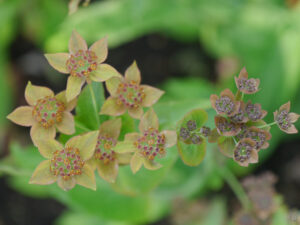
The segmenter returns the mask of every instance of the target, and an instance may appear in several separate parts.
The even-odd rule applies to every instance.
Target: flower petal
[[[286,110],[288,113],[290,110],[290,101],[286,103],[280,107],[279,112]]]
[[[112,77],[112,78],[106,81],[106,87],[111,96],[115,96],[117,91],[120,84],[121,83],[124,81],[123,77]]]
[[[62,150],[64,147],[61,143],[54,139],[50,139],[48,140],[39,140],[37,143],[38,149],[41,155],[46,158],[49,159],[51,159],[53,155],[54,152],[58,150]]]
[[[64,134],[70,135],[74,133],[75,131],[75,126],[74,119],[73,115],[69,112],[64,111],[66,112],[63,113],[63,117],[61,122],[56,124],[56,126],[59,131],[60,132]]]
[[[53,54],[45,54],[45,56],[50,65],[56,70],[62,73],[68,74],[70,72],[68,68],[66,63],[70,56],[68,53],[57,53]]]
[[[74,177],[72,177],[68,180],[64,180],[62,177],[58,177],[57,182],[58,186],[65,191],[68,191],[75,187],[76,183],[76,181]]]
[[[39,142],[43,142],[45,140],[54,139],[56,134],[56,130],[54,126],[47,128],[45,128],[38,123],[36,123],[31,127],[30,134],[31,138],[34,144],[35,145],[37,146]]]
[[[133,142],[137,141],[141,136],[139,133],[129,133],[125,135],[125,141],[128,141],[131,142],[129,141]]]
[[[85,78],[82,78],[71,76],[70,75],[67,81],[66,96],[68,102],[72,100],[77,97],[80,93],[82,87],[85,82]]]
[[[31,184],[48,185],[53,183],[56,181],[57,177],[51,173],[50,168],[51,161],[50,160],[46,160],[44,161],[43,161],[38,165],[33,173],[31,178],[29,182]]]
[[[132,154],[130,153],[123,153],[121,154],[117,154],[117,158],[119,166],[120,165],[126,165],[130,164],[130,161],[132,157]]]
[[[162,165],[152,160],[149,160],[144,158],[143,161],[144,167],[149,170],[156,170],[161,168],[162,166]]]
[[[97,166],[98,172],[101,177],[105,180],[110,183],[114,183],[117,177],[118,173],[118,161],[115,160],[106,164],[101,161],[98,161]]]
[[[137,66],[136,61],[134,61],[127,69],[125,72],[125,79],[127,82],[134,81],[138,84],[140,84],[141,80],[140,70],[139,70]]]
[[[210,100],[212,107],[216,110],[217,110],[216,107],[216,102],[219,98],[217,95],[213,94],[210,96]]]
[[[141,119],[139,126],[139,129],[142,133],[150,128],[158,129],[159,127],[159,121],[157,116],[155,112],[151,107],[143,116]]]
[[[38,100],[43,98],[47,96],[49,96],[53,97],[54,95],[53,91],[46,87],[39,86],[33,85],[32,85],[30,81],[29,81],[26,87],[25,92],[25,98],[29,105],[33,105],[32,106],[36,104]]]
[[[130,162],[130,166],[133,173],[135,174],[141,167],[143,163],[143,158],[137,153],[135,153],[132,157]]]
[[[144,112],[142,107],[140,106],[136,107],[138,108],[130,108],[128,109],[128,113],[132,118],[139,119],[141,118]]]
[[[102,123],[100,127],[99,132],[101,134],[106,134],[110,137],[116,140],[117,140],[120,134],[120,132],[122,124],[121,118],[117,118],[117,119],[108,120]]]
[[[298,133],[298,131],[294,125],[293,124],[287,129],[289,130],[282,130],[285,132],[289,134],[294,134]]]
[[[114,146],[113,150],[118,153],[128,153],[136,151],[136,146],[135,148],[134,143],[135,142],[126,140],[124,141],[119,142]]]
[[[238,78],[243,78],[248,79],[248,73],[245,67],[243,67],[239,74]]]
[[[89,49],[89,50],[94,52],[98,58],[97,59],[97,63],[102,63],[107,58],[108,50],[107,38],[105,37],[101,39],[92,44],[92,45]]]
[[[75,98],[72,100],[68,102],[66,98],[66,91],[62,91],[55,96],[57,100],[58,100],[64,103],[66,108],[65,107],[66,111],[71,111],[76,107],[77,103],[77,99]]]
[[[90,73],[89,78],[90,76],[90,79],[96,82],[102,82],[108,80],[113,77],[120,77],[121,75],[115,68],[107,64],[99,64],[96,70]]]
[[[17,108],[14,111],[8,115],[7,118],[8,119],[17,124],[23,126],[32,126],[35,122],[34,117],[33,119],[32,112],[33,108],[29,106],[22,106]]]
[[[86,41],[81,37],[79,33],[74,30],[73,29],[70,40],[69,41],[69,51],[71,54],[75,54],[77,51],[82,50],[86,50],[88,49]]]
[[[165,142],[165,147],[167,148],[171,147],[177,143],[177,135],[175,131],[167,130],[165,130],[160,133],[165,135],[165,136],[166,144]]]
[[[92,131],[94,132],[90,132],[83,134],[85,135],[79,135],[72,138],[66,143],[66,147],[74,147],[79,149],[80,151],[80,155],[82,156],[83,160],[87,160],[93,156],[94,152],[97,142],[99,132],[97,131]]]
[[[96,190],[96,184],[94,172],[87,164],[85,164],[82,169],[82,174],[78,175],[75,176],[76,183],[84,187],[94,190]]]
[[[119,116],[125,113],[126,109],[126,107],[122,104],[123,105],[118,105],[115,98],[111,97],[109,97],[104,103],[102,106],[100,113],[101,114],[103,114],[113,116]]]
[[[289,113],[288,116],[291,122],[292,123],[298,122],[296,121],[299,119],[300,115],[295,113]]]
[[[145,98],[143,100],[142,105],[146,107],[149,107],[156,103],[164,93],[165,92],[161,90],[147,85],[141,85],[141,86],[143,89],[145,94]]]

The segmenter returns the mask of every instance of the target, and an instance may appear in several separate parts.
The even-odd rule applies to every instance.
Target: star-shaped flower
[[[133,64],[127,69],[125,73],[125,77],[114,77],[106,81],[106,86],[111,96],[105,101],[102,107],[100,114],[105,114],[113,116],[118,116],[124,114],[128,110],[129,115],[134,118],[140,119],[143,114],[143,107],[149,107],[158,101],[164,92],[156,88],[146,85],[140,85],[141,79],[140,71],[134,61]]]
[[[253,79],[255,78],[248,79],[248,71],[247,73],[245,66],[240,72],[239,76],[237,77],[235,77],[236,87],[237,85],[238,90],[246,94],[252,94],[256,93],[259,89],[258,89],[260,82],[260,80],[258,79]]]
[[[114,119],[106,121],[102,123],[99,129],[99,133],[95,152],[93,156],[89,162],[92,165],[93,169],[97,169],[100,176],[105,180],[112,183],[115,182],[117,175],[118,175],[119,161],[120,154],[114,151],[114,147],[116,146],[120,133],[121,127],[121,120],[120,118]]]
[[[274,119],[281,130],[289,134],[299,133],[298,132],[298,131],[294,125],[293,123],[294,123],[299,119],[300,115],[295,113],[290,113],[290,102],[288,102],[280,107],[279,112],[278,111],[274,112]]]
[[[107,45],[107,39],[103,38],[97,41],[89,48],[88,47],[86,41],[75,31],[73,31],[69,43],[69,53],[65,53],[45,54],[45,56],[52,67],[61,73],[70,74],[69,79],[68,77],[66,92],[68,102],[69,101],[75,98],[80,92],[83,85],[86,81],[90,83],[91,81],[102,82],[107,80],[114,76],[121,76],[112,66],[103,63],[107,57],[108,52]]]
[[[238,113],[240,106],[240,102],[239,102],[235,100],[235,96],[233,94],[229,89],[225,89],[225,90],[221,92],[220,97],[219,97],[216,95],[215,94],[211,95],[210,99],[212,106],[216,111],[217,113],[221,115],[225,115],[231,117]]]
[[[122,150],[122,152],[134,152],[130,163],[133,173],[135,173],[140,169],[143,164],[145,168],[151,170],[155,170],[160,168],[162,165],[154,161],[156,157],[164,157],[166,153],[166,149],[175,145],[177,140],[177,136],[175,131],[166,130],[159,132],[159,123],[158,118],[156,114],[151,107],[142,117],[139,125],[139,129],[141,133],[130,133],[125,136],[125,143],[131,143],[127,148]]]
[[[256,149],[255,148],[256,142],[249,138],[244,138],[238,142],[235,149],[234,148],[234,153],[233,157],[236,162],[241,166],[247,167],[249,164],[250,163],[257,163],[258,161],[258,154]]]
[[[76,136],[70,139],[64,146],[54,139],[41,142],[38,143],[38,148],[41,155],[47,159],[40,163],[35,170],[31,178],[29,183],[33,184],[46,185],[51,184],[57,181],[59,187],[66,191],[72,189],[77,184],[91,189],[96,190],[96,186],[94,172],[87,162],[93,155],[97,143],[98,131],[92,131],[94,132],[89,132],[83,135]]]
[[[56,134],[56,127],[59,132],[70,135],[75,132],[74,118],[71,112],[76,105],[76,98],[69,102],[67,102],[65,95],[65,90],[56,95],[54,95],[53,91],[46,87],[36,86],[31,84],[29,81],[25,90],[25,98],[29,106],[23,106],[19,107],[7,116],[8,119],[17,124],[23,126],[31,127],[30,135],[34,144],[36,145],[37,140],[41,139],[44,140],[53,139]]]

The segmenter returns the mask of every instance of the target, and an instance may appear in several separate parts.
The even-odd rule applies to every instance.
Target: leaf
[[[220,152],[226,156],[232,158],[234,153],[235,145],[234,141],[232,137],[226,137],[222,136],[218,138],[218,144]]]
[[[206,141],[203,137],[202,143],[197,145],[193,144],[187,144],[180,141],[177,142],[177,147],[181,158],[186,165],[192,166],[196,166],[200,164],[204,158],[205,157],[206,147]],[[179,136],[180,131],[181,127],[186,127],[187,121],[191,120],[195,121],[197,125],[197,129],[203,126],[206,121],[207,121],[208,117],[208,116],[207,112],[202,109],[195,109],[185,115],[183,119],[178,123],[177,128],[177,135]]]
[[[99,113],[101,107],[105,100],[103,85],[102,83],[94,82],[90,84],[85,86],[78,99],[78,104],[77,102],[75,121],[76,131],[78,127],[86,127],[86,128],[91,130],[95,130],[99,129],[100,123],[100,121],[104,121],[104,119],[108,118],[105,116],[100,116]]]
[[[198,166],[203,160],[205,156],[206,152],[206,141],[204,140],[200,145],[190,144],[185,144],[184,142],[180,141],[178,141],[177,146],[179,153],[180,156],[184,163],[189,166]]]

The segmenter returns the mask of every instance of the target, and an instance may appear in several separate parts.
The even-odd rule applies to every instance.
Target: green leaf
[[[200,145],[190,144],[185,144],[184,142],[178,141],[177,146],[179,153],[180,156],[184,163],[189,166],[198,166],[203,160],[205,156],[206,152],[206,141],[204,140]]]
[[[180,141],[177,142],[177,147],[181,158],[186,165],[192,166],[196,166],[200,164],[204,158],[205,157],[206,149],[206,141],[203,137],[202,143],[197,145],[193,144],[187,144]],[[182,127],[186,127],[186,123],[190,120],[191,120],[195,121],[197,125],[197,129],[198,129],[204,125],[208,118],[208,116],[207,112],[202,109],[195,109],[185,115],[183,119],[178,123],[177,128],[177,135],[179,136],[181,126]]]
[[[100,123],[102,121],[108,117],[104,116],[100,116],[99,113],[100,109],[103,104],[105,100],[103,85],[102,83],[94,82],[90,84],[85,86],[78,99],[78,104],[77,102],[75,121],[76,125],[76,130],[79,129],[83,130],[85,128],[92,130],[96,130],[99,129]]]
[[[235,147],[235,143],[232,137],[226,137],[222,136],[218,138],[218,144],[220,152],[226,156],[232,158],[233,156],[234,151]]]

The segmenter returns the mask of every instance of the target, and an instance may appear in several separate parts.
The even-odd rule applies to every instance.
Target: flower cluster
[[[25,91],[25,98],[29,106],[21,106],[6,117],[11,121],[22,126],[31,126],[30,134],[33,142],[45,160],[38,165],[31,178],[29,183],[44,185],[51,184],[57,181],[59,187],[65,190],[70,190],[77,184],[95,190],[96,186],[94,173],[96,169],[101,177],[108,182],[113,183],[117,178],[119,165],[130,164],[133,174],[137,172],[143,164],[146,168],[151,170],[158,169],[162,166],[154,160],[158,157],[165,157],[167,149],[175,144],[177,139],[175,131],[159,131],[158,118],[152,107],[144,114],[144,107],[150,107],[158,101],[164,92],[156,88],[146,85],[141,85],[141,74],[135,62],[126,70],[124,77],[110,65],[104,63],[108,52],[106,38],[101,39],[88,48],[86,42],[77,32],[73,31],[69,43],[69,53],[58,53],[45,55],[50,65],[59,72],[69,74],[66,90],[55,95],[49,88],[33,85],[29,82]],[[122,118],[115,118],[102,122],[98,130],[89,132],[70,138],[64,145],[55,139],[57,129],[61,134],[71,135],[75,133],[75,124],[74,117],[71,112],[75,107],[82,88],[86,82],[89,86],[93,82],[106,82],[107,89],[111,96],[104,102],[99,113],[116,117],[128,112],[132,119],[140,119],[139,129],[141,133],[127,133],[124,141],[120,141],[119,137],[122,126]]]
[[[244,98],[245,93],[249,95],[259,91],[259,79],[248,78],[248,74],[245,68],[243,68],[238,77],[235,77],[235,82],[238,90],[235,95],[228,89],[221,92],[220,96],[214,95],[210,97],[212,107],[213,107],[218,115],[215,116],[215,124],[216,128],[211,132],[212,136],[208,139],[212,142],[217,142],[221,152],[225,155],[234,159],[240,166],[247,166],[251,163],[258,163],[258,153],[261,149],[265,149],[269,146],[268,142],[271,138],[270,129],[271,125],[276,124],[278,125],[280,129],[287,133],[296,133],[297,131],[293,124],[300,116],[294,113],[289,113],[290,109],[290,103],[283,105],[279,110],[274,113],[274,123],[268,124],[263,120],[267,113],[258,103],[252,103],[250,100],[245,103]]]
[[[278,207],[278,205],[275,199],[276,193],[274,186],[277,180],[277,179],[271,172],[266,172],[258,176],[252,176],[248,177],[243,180],[243,185],[246,191],[250,201],[251,205],[251,211],[245,212],[243,211],[238,213],[235,218],[235,225],[258,224],[268,224],[274,213]]]

